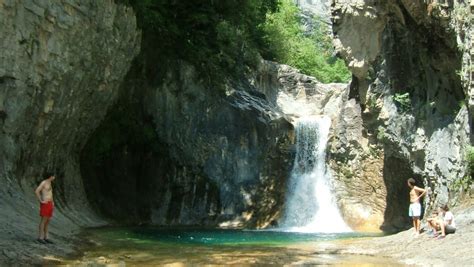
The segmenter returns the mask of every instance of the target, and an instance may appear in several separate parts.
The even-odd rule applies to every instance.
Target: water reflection
[[[312,265],[321,264],[341,264],[345,265],[376,264],[397,264],[389,259],[364,256],[342,255],[334,241],[344,241],[368,236],[356,233],[334,234],[320,234],[290,233],[271,231],[253,231],[210,229],[174,229],[152,228],[102,228],[100,229],[91,229],[84,233],[89,240],[93,241],[97,245],[83,247],[84,254],[81,258],[64,260],[63,264],[82,265],[184,265],[260,265],[274,264],[279,265],[308,264]]]

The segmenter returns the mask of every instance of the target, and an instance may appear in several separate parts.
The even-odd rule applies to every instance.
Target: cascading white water
[[[308,117],[297,120],[296,129],[296,154],[295,161],[288,186],[287,199],[284,216],[280,224],[285,231],[306,232],[337,233],[352,231],[345,223],[340,214],[331,191],[331,175],[326,166],[325,155],[326,146],[331,122],[328,117]]]

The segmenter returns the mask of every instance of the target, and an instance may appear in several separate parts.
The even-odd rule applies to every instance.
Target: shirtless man
[[[420,223],[421,209],[420,198],[424,195],[426,194],[426,190],[422,188],[415,186],[415,181],[413,178],[409,178],[407,182],[409,187],[410,187],[410,199],[409,216],[412,217],[414,229],[415,229],[415,236],[418,236],[420,233]]]
[[[53,199],[52,183],[55,179],[55,175],[47,175],[48,178],[42,181],[35,191],[35,193],[40,203],[40,212],[41,220],[39,226],[39,236],[37,240],[39,243],[46,244],[52,244],[53,242],[48,239],[48,225],[53,213],[54,204]]]

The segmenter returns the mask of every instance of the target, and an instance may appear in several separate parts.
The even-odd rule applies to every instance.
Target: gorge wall
[[[386,209],[386,203],[387,191],[385,182],[382,177],[383,160],[375,150],[370,149],[363,136],[364,131],[360,105],[354,99],[350,97],[348,84],[322,84],[314,78],[300,73],[296,68],[272,62],[265,62],[261,66],[254,79],[257,87],[271,99],[273,104],[285,114],[293,124],[300,118],[310,116],[326,116],[331,118],[331,124],[328,149],[330,154],[327,159],[330,164],[333,177],[332,187],[336,195],[338,205],[346,222],[355,231],[379,231],[381,226],[384,222],[384,213]],[[353,159],[358,160],[356,165],[345,165]],[[357,146],[358,150],[349,146]],[[357,171],[357,175],[352,173]]]
[[[10,1],[0,1],[0,52],[0,173],[1,233],[2,239],[17,242],[34,239],[37,231],[38,206],[34,191],[45,171],[57,172],[55,191],[57,210],[52,228],[56,228],[55,233],[64,233],[76,229],[80,225],[96,225],[104,222],[90,209],[84,191],[79,165],[79,153],[92,132],[100,123],[111,105],[117,97],[119,87],[134,57],[139,52],[140,36],[133,11],[129,8],[110,1]]]
[[[471,71],[472,35],[472,15],[469,5],[463,1],[338,1],[332,2],[333,26],[336,47],[341,55],[345,59],[354,76],[348,96],[360,106],[359,121],[349,123],[358,128],[356,135],[339,135],[331,148],[332,164],[342,188],[338,193],[343,211],[347,200],[354,202],[355,198],[375,210],[384,211],[382,228],[388,230],[400,229],[407,225],[406,208],[408,204],[406,179],[414,176],[419,185],[430,189],[431,193],[424,200],[424,206],[429,210],[446,203],[454,205],[463,191],[469,190],[472,178],[467,171],[466,150],[471,146],[472,96],[473,92]],[[383,207],[375,204],[383,195],[378,194],[380,182],[374,182],[377,176],[382,177],[386,192]],[[365,181],[365,190],[360,190]],[[352,197],[346,198],[346,193]]]
[[[197,75],[195,68],[185,62],[177,62],[166,65],[163,81],[157,85],[136,81],[143,78],[140,74],[158,66],[138,64],[134,66],[125,84],[127,92],[93,137],[83,152],[82,162],[84,178],[89,198],[96,207],[104,213],[116,219],[163,225],[219,225],[223,227],[265,227],[277,218],[283,205],[286,179],[291,168],[291,144],[293,140],[293,126],[284,118],[284,114],[269,104],[264,95],[255,90],[253,86],[244,82],[236,82],[221,90],[204,86],[204,82]],[[148,125],[132,123],[136,118],[123,122],[119,121],[133,109]],[[122,142],[116,135],[123,135],[122,129],[138,132]],[[136,101],[135,107],[125,102]],[[102,148],[102,143],[109,143],[106,148]],[[90,156],[98,159],[90,162]]]
[[[472,96],[472,22],[473,16],[467,3],[460,2],[426,1],[333,1],[331,7],[336,48],[341,56],[345,58],[353,75],[353,80],[347,89],[342,85],[324,85],[290,67],[268,62],[259,70],[256,80],[262,90],[292,121],[305,114],[330,116],[332,121],[328,160],[335,178],[333,185],[341,212],[347,222],[353,229],[361,231],[398,231],[411,225],[406,210],[409,204],[406,180],[413,176],[420,186],[427,188],[431,192],[423,199],[426,213],[446,203],[452,206],[458,205],[464,195],[472,194],[472,179],[466,156],[471,146]],[[297,2],[304,8],[313,3]]]
[[[59,174],[54,186],[58,208],[52,227],[56,233],[67,232],[82,225],[90,226],[113,222],[122,224],[197,225],[232,227],[265,227],[275,223],[280,216],[284,203],[286,180],[293,164],[294,148],[293,120],[308,114],[329,116],[332,120],[328,158],[333,172],[336,196],[344,218],[356,230],[399,230],[409,225],[406,209],[408,205],[406,179],[411,176],[433,191],[425,201],[429,208],[447,202],[454,203],[465,188],[466,172],[465,148],[470,145],[473,96],[470,62],[472,27],[464,18],[468,6],[456,3],[452,6],[422,1],[332,1],[334,32],[339,53],[345,58],[354,76],[350,86],[339,84],[324,85],[286,65],[264,61],[249,79],[225,77],[219,86],[211,85],[200,75],[197,67],[177,59],[162,60],[151,41],[141,35],[131,8],[108,1],[5,1],[0,1],[1,35],[0,52],[0,180],[4,185],[0,190],[2,235],[13,240],[19,235],[27,240],[36,229],[37,203],[32,192],[46,170]]]
[[[194,67],[176,59],[162,63],[151,42],[142,44],[134,13],[130,7],[109,1],[60,1],[52,3],[41,1],[0,1],[1,28],[0,103],[1,126],[0,145],[0,177],[5,186],[1,188],[1,235],[16,240],[34,235],[38,218],[37,203],[33,191],[47,171],[58,174],[54,184],[56,211],[52,226],[53,234],[63,234],[82,226],[92,226],[107,223],[146,223],[164,225],[220,225],[224,227],[265,227],[277,218],[283,205],[285,182],[292,163],[293,128],[281,112],[269,105],[265,97],[244,79],[236,81],[226,80],[220,88],[212,88],[200,77]]]

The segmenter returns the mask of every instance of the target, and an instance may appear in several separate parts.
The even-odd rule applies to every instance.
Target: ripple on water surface
[[[396,264],[387,259],[364,256],[358,256],[340,255],[333,244],[335,240],[348,240],[376,235],[353,233],[330,234],[326,233],[302,233],[274,231],[231,230],[215,229],[179,229],[157,228],[101,228],[88,230],[83,234],[97,245],[82,248],[84,256],[79,259],[64,260],[64,262],[73,264],[82,263],[117,264],[115,263],[160,265],[164,264],[184,264],[188,265],[215,264],[225,265],[234,264],[244,265],[255,264],[342,264],[346,263],[351,265],[366,264]]]

